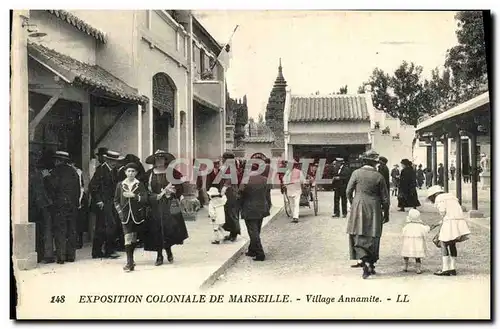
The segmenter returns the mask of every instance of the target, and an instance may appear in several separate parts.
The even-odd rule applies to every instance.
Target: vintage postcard
[[[404,319],[491,320],[491,261],[492,123],[490,113],[492,54],[491,12],[485,11],[196,10],[101,10],[39,9],[11,11],[10,106],[12,192],[11,196],[13,299],[16,319]]]

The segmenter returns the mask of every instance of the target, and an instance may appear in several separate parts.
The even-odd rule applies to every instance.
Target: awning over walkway
[[[290,136],[290,140],[289,144],[296,145],[365,145],[370,144],[368,133],[364,133],[300,133],[296,134],[292,133]]]
[[[433,117],[419,124],[416,129],[416,133],[423,133],[428,131],[432,131],[436,126],[443,123],[448,120],[453,119],[479,109],[483,106],[489,103],[489,92],[486,92],[468,101],[448,110]]]
[[[121,100],[144,105],[148,103],[148,98],[139,94],[137,90],[131,87],[104,69],[96,65],[91,65],[79,61],[71,57],[59,53],[42,45],[30,42],[28,45],[28,52],[29,56],[56,74],[67,83],[74,85],[79,85],[87,89],[92,93],[106,95]]]

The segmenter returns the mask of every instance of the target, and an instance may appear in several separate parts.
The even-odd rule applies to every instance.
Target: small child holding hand
[[[216,187],[211,187],[207,193],[209,197],[209,204],[208,209],[209,213],[209,217],[211,221],[214,234],[214,238],[211,244],[220,244],[220,243],[224,236],[224,231],[222,226],[225,222],[225,217],[224,206],[227,202],[227,198],[225,194],[226,188],[222,188],[221,194]]]

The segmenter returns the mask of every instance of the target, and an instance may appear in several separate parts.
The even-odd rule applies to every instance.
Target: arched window
[[[164,73],[158,73],[153,76],[153,107],[159,112],[161,116],[167,115],[169,116],[170,126],[173,128],[175,125],[174,119],[175,115],[176,88],[174,83],[170,77]]]

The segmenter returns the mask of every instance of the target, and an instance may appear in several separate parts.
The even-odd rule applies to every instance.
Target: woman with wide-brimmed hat
[[[363,279],[375,273],[374,264],[379,260],[379,249],[382,226],[384,222],[382,209],[388,209],[390,201],[387,186],[383,176],[376,169],[379,160],[379,156],[377,152],[370,150],[361,155],[360,159],[363,165],[362,167],[354,171],[348,183],[346,191],[347,196],[351,204],[351,210],[348,218],[347,231],[349,238],[350,256],[351,260],[357,260],[358,264],[352,267],[363,267]]]
[[[165,249],[167,254],[167,259],[171,264],[174,260],[171,247],[174,245],[182,245],[184,240],[188,238],[188,233],[181,210],[180,203],[180,198],[183,192],[183,183],[173,182],[169,182],[169,173],[177,182],[183,178],[182,174],[174,168],[168,169],[168,167],[175,158],[172,154],[162,150],[158,150],[146,159],[146,163],[155,166],[146,172],[145,178],[146,184],[149,194],[149,202],[151,206],[151,211],[148,221],[144,238],[144,249],[148,251],[157,251],[157,257],[155,265],[158,266],[163,264],[163,249]]]
[[[417,187],[417,180],[416,171],[414,170],[412,162],[407,159],[401,160],[402,169],[400,175],[399,187],[398,196],[398,205],[399,211],[405,211],[405,208],[410,207],[415,209],[421,205],[418,198]]]
[[[134,270],[135,266],[133,255],[136,245],[139,232],[145,220],[145,209],[148,199],[148,194],[144,184],[137,179],[136,176],[140,168],[136,163],[130,162],[124,168],[126,178],[117,184],[115,192],[114,205],[120,219],[122,225],[124,237],[124,244],[127,257],[127,262],[123,270],[128,272]]]

